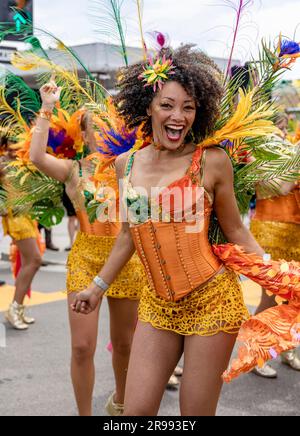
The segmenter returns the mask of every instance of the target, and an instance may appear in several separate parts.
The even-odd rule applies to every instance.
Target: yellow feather
[[[278,133],[278,129],[272,121],[268,120],[274,113],[274,111],[270,109],[267,104],[263,104],[251,113],[253,97],[257,89],[254,89],[246,94],[241,90],[239,92],[240,96],[240,100],[234,114],[224,127],[217,131],[210,137],[198,145],[201,147],[207,147],[219,144],[225,140],[229,140],[232,141],[247,137],[258,137],[270,134]]]
[[[81,94],[85,96],[88,101],[93,104],[97,104],[93,98],[81,84],[78,78],[77,72],[73,64],[73,68],[69,71],[49,60],[41,57],[33,53],[29,52],[15,52],[11,58],[11,62],[14,67],[21,70],[26,70],[45,69],[55,73],[56,77],[60,79],[68,84],[68,89],[76,91]]]

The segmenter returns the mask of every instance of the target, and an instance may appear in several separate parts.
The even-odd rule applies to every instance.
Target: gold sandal
[[[179,386],[179,381],[177,377],[173,374],[172,375],[169,380],[166,386],[166,389],[171,390],[177,390]]]
[[[183,374],[183,368],[179,366],[176,366],[175,370],[174,371],[174,375],[177,377],[181,377]]]
[[[119,404],[114,402],[114,398],[115,392],[113,392],[108,399],[106,405],[105,404],[105,409],[109,416],[122,416],[124,412],[124,406],[123,404]]]

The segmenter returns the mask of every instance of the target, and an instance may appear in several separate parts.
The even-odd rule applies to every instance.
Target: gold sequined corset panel
[[[289,195],[280,196],[268,199],[262,199],[257,201],[256,210],[254,218],[256,220],[263,221],[278,222],[287,223],[300,224],[300,193],[299,184]]]

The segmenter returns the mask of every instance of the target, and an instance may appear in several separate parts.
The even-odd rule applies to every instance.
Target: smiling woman
[[[193,193],[201,186],[205,192],[203,200],[204,207],[194,220],[202,224],[197,232],[188,232],[186,218],[179,222],[172,203],[169,220],[162,217],[156,220],[148,213],[156,201],[162,206],[161,198],[153,198],[147,203],[140,197],[144,219],[134,220],[129,216],[129,223],[123,223],[122,230],[107,262],[100,273],[100,278],[108,286],[117,274],[120,266],[130,257],[133,247],[137,250],[147,273],[148,285],[143,289],[139,309],[139,322],[136,330],[128,373],[125,400],[125,416],[151,416],[157,414],[165,386],[184,349],[185,357],[181,411],[183,415],[214,415],[222,384],[221,375],[228,363],[238,330],[248,314],[236,276],[224,268],[222,263],[217,259],[208,240],[211,213],[214,207],[223,228],[232,242],[243,243],[248,252],[263,253],[242,223],[234,196],[232,167],[224,151],[219,149],[206,150],[196,145],[213,131],[215,122],[218,116],[222,90],[219,72],[213,61],[204,54],[187,45],[174,51],[164,48],[158,53],[156,59],[149,59],[120,71],[119,85],[120,91],[115,100],[117,110],[124,118],[129,128],[136,128],[142,121],[144,135],[154,139],[150,145],[139,150],[126,153],[117,159],[116,167],[119,180],[124,179],[124,199],[127,205],[138,202],[137,188],[141,187],[149,193],[153,187],[163,188],[167,191],[176,188],[183,197],[185,187]],[[89,313],[104,289],[101,280],[98,286],[92,285],[77,296],[72,309],[82,313]],[[192,209],[197,205],[193,195]]]
[[[185,137],[186,143],[192,140],[199,142],[207,135],[211,133],[219,113],[219,102],[223,91],[219,80],[220,76],[220,72],[214,62],[203,53],[196,51],[192,51],[190,45],[186,45],[181,47],[173,52],[169,49],[163,49],[161,55],[168,59],[172,58],[172,63],[175,68],[171,74],[172,80],[182,85],[181,89],[187,92],[187,99],[183,102],[185,106],[185,113],[191,113],[195,112],[193,125],[191,130],[183,132],[183,126],[177,125],[168,125],[168,134],[170,139],[175,141],[181,136]],[[126,71],[126,74],[120,73],[118,85],[122,91],[118,95],[115,100],[120,109],[119,112],[123,116],[130,127],[136,127],[140,125],[141,121],[144,121],[144,132],[146,136],[152,136],[153,129],[150,105],[155,94],[155,88],[151,86],[147,86],[141,87],[141,76],[143,72],[144,63],[140,63],[129,67]],[[170,98],[166,90],[160,98],[160,102],[155,101],[153,105],[159,104],[165,113],[174,108],[174,99]],[[183,135],[180,135],[173,130],[180,130]]]
[[[175,50],[165,47],[164,38],[159,38],[160,49],[155,56],[148,54],[143,61],[123,69],[120,73],[118,82],[119,92],[114,99],[117,113],[123,117],[129,129],[140,127],[148,146],[139,140],[130,151],[119,156],[116,161],[117,176],[122,185],[122,196],[126,208],[137,212],[127,214],[108,260],[93,283],[85,290],[77,294],[71,307],[74,312],[90,315],[135,249],[145,268],[148,284],[143,288],[139,308],[138,322],[133,342],[126,384],[124,416],[152,416],[158,413],[165,386],[184,351],[184,365],[180,399],[182,416],[203,416],[215,414],[222,385],[222,374],[228,365],[238,332],[249,316],[235,271],[238,265],[243,265],[242,273],[262,283],[274,293],[287,295],[286,285],[292,283],[290,297],[298,290],[292,277],[282,277],[288,272],[298,278],[299,268],[286,265],[283,272],[280,264],[264,264],[264,252],[242,221],[234,191],[234,168],[242,162],[233,160],[231,150],[224,151],[223,141],[235,141],[237,147],[246,144],[245,138],[257,139],[257,147],[266,141],[266,135],[277,130],[268,118],[274,114],[263,100],[265,81],[260,89],[255,88],[246,93],[240,92],[237,107],[233,105],[234,90],[230,87],[222,103],[222,81],[217,67],[207,56],[187,45]],[[185,188],[191,193],[190,209],[194,211],[198,199],[196,192],[200,188],[203,194],[200,198],[203,207],[195,214],[196,232],[190,232],[187,218],[184,213],[187,205]],[[215,217],[228,244],[212,247],[209,236],[214,225]],[[164,194],[169,194],[175,188],[177,198],[172,201],[168,213],[164,214]],[[288,307],[289,331],[294,324],[299,308]],[[260,335],[255,334],[254,349],[258,335],[259,351],[263,348]],[[154,196],[148,194],[158,188],[159,195]],[[183,200],[178,207],[178,197]],[[220,107],[223,115],[218,118]],[[280,273],[280,285],[276,278]],[[274,333],[272,341],[278,339]]]

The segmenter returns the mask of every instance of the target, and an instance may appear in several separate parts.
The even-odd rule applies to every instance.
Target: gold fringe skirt
[[[300,224],[286,223],[263,221],[253,219],[251,223],[250,229],[255,238],[265,251],[271,255],[273,260],[278,260],[283,259],[287,261],[300,261]]]
[[[244,303],[242,290],[237,275],[233,272],[226,270],[224,273],[220,274],[204,287],[195,290],[189,294],[183,299],[177,302],[169,302],[161,298],[148,286],[144,288],[139,307],[139,320],[143,322],[149,323],[154,327],[158,329],[171,331],[184,336],[196,335],[203,336],[212,336],[222,332],[233,334],[237,334],[243,322],[249,318],[249,313]]]
[[[8,215],[3,217],[2,221],[4,233],[5,235],[9,235],[14,241],[19,241],[32,238],[36,239],[38,236],[38,232],[37,227],[34,221],[27,215],[23,216],[18,216],[14,217],[10,211]]]
[[[114,245],[116,238],[114,237],[90,235],[79,231],[68,258],[67,267],[67,293],[79,292],[87,288],[91,283],[94,278],[100,271],[106,262]],[[139,300],[141,293],[147,282],[143,267],[136,253],[127,264],[107,292],[106,296],[114,298],[122,299]]]

